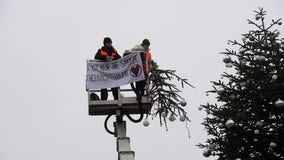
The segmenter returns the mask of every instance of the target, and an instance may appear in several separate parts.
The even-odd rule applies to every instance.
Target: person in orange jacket
[[[151,56],[149,45],[150,47],[150,41],[148,39],[144,39],[140,45],[136,45],[135,47],[130,50],[135,51],[142,51],[146,53],[144,54],[146,55],[142,56],[143,65],[143,69],[146,76],[147,79],[147,74],[152,70],[151,60],[152,58],[152,54]],[[136,82],[136,90],[138,95],[143,96],[145,95],[145,91],[146,81],[148,79],[143,80]],[[148,64],[148,66],[145,65]],[[147,60],[147,64],[146,62]]]
[[[120,56],[112,45],[112,41],[111,38],[107,37],[105,37],[103,41],[104,46],[103,46],[99,49],[98,50],[95,56],[95,59],[104,61],[108,61],[115,60],[121,58],[121,56]],[[107,100],[108,96],[108,92],[107,89],[101,89],[101,100]],[[118,98],[118,87],[114,87],[116,88],[111,88],[114,99],[117,100]]]

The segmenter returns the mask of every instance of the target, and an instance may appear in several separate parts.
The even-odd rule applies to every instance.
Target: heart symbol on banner
[[[138,65],[136,65],[131,68],[131,72],[136,76],[138,75],[140,68]]]

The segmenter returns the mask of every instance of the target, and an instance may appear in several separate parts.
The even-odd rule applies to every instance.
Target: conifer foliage
[[[203,149],[203,156],[208,157],[215,154],[219,160],[242,160],[246,159],[265,160],[272,160],[284,159],[284,63],[284,39],[280,37],[280,33],[277,28],[282,25],[281,19],[270,21],[267,26],[266,13],[262,7],[255,11],[255,20],[248,20],[249,25],[254,28],[244,35],[243,33],[241,43],[235,40],[228,43],[236,50],[225,49],[223,61],[230,71],[222,73],[221,79],[217,81],[213,81],[213,89],[207,92],[216,95],[217,100],[216,104],[211,104],[201,105],[206,112],[207,116],[202,124],[205,126],[209,136],[205,144],[199,144],[198,146]]]
[[[181,96],[182,89],[185,85],[195,88],[188,81],[187,79],[180,77],[182,76],[177,75],[175,70],[164,69],[160,69],[156,62],[152,61],[152,70],[149,75],[150,89],[150,95],[151,101],[153,106],[150,112],[147,116],[147,118],[150,114],[153,118],[158,116],[160,120],[160,124],[162,125],[164,124],[167,130],[167,121],[173,122],[178,119],[182,122],[190,121],[184,107],[187,105],[186,99]],[[150,124],[149,123],[147,120],[142,123],[146,126]],[[174,81],[179,81],[181,84],[181,86],[176,85]]]

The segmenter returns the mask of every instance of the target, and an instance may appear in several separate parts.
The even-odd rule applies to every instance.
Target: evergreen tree
[[[205,109],[207,116],[202,124],[205,126],[209,136],[205,144],[199,144],[198,146],[203,149],[203,156],[217,155],[219,160],[242,160],[246,159],[265,160],[273,160],[284,159],[284,98],[284,39],[280,37],[280,32],[275,27],[282,25],[281,19],[271,21],[269,25],[266,25],[266,11],[260,8],[255,13],[255,20],[248,20],[248,23],[255,27],[246,34],[242,34],[242,41],[228,41],[234,49],[232,50],[227,49],[220,54],[224,54],[223,62],[233,71],[232,73],[224,72],[221,76],[221,80],[213,81],[213,89],[207,92],[209,93],[216,94],[217,104],[212,104],[200,105]]]

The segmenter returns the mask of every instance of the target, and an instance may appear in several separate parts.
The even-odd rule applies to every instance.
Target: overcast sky
[[[203,111],[198,110],[199,105],[215,99],[206,96],[204,92],[211,89],[210,80],[219,80],[221,72],[228,71],[222,62],[222,57],[219,53],[228,47],[227,40],[241,39],[241,34],[253,28],[247,24],[247,19],[254,19],[253,10],[263,7],[268,12],[267,20],[284,18],[284,0],[220,0],[216,1],[208,0],[145,0],[141,1],[135,0],[44,0],[0,0],[0,101],[0,160],[92,160],[96,159],[109,160],[117,159],[116,144],[116,139],[103,129],[104,116],[96,117],[88,116],[87,95],[85,88],[86,60],[93,58],[98,48],[102,46],[103,37],[108,36],[112,38],[114,46],[120,54],[147,38],[151,41],[152,58],[164,69],[175,69],[180,76],[188,79],[197,89],[186,87],[182,95],[188,100],[187,112],[192,122],[189,125],[191,136],[189,140],[185,124],[177,121],[169,124],[169,131],[165,131],[165,127],[160,127],[158,119],[150,120],[150,126],[146,128],[141,123],[134,124],[127,120],[127,133],[131,141],[131,147],[135,154],[135,160],[155,159],[159,158],[165,160],[180,159],[203,160],[202,151],[195,146],[205,141],[207,136],[201,123],[206,115]],[[282,37],[284,29],[280,26]],[[213,157],[207,159],[217,159]]]

